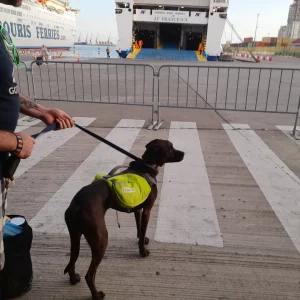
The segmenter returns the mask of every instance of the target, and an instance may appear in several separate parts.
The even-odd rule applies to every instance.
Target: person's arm
[[[20,133],[16,134],[5,131],[0,131],[0,152],[8,152],[12,153],[21,158],[24,159],[28,158],[31,154],[35,140],[29,135],[25,133]]]
[[[20,94],[20,112],[28,116],[33,117],[39,119],[45,123],[46,125],[50,125],[57,121],[58,125],[58,129],[61,129],[70,128],[74,126],[75,122],[69,115],[62,111],[58,109],[54,108],[49,108],[35,102],[22,94]]]
[[[46,109],[45,107],[41,105],[36,103],[30,99],[25,96],[21,94],[20,95],[20,112],[28,116],[30,116],[39,119],[42,117],[43,113],[45,113]]]
[[[0,131],[0,152],[13,152],[17,147],[17,141],[16,136],[12,133],[4,131]]]

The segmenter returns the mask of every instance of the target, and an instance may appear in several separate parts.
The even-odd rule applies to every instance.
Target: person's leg
[[[4,250],[3,237],[3,232],[5,220],[6,198],[5,200],[5,187],[4,180],[2,179],[0,179],[0,300],[2,300],[4,296],[3,295],[3,286],[2,282],[3,278],[3,271],[5,260]]]
[[[4,299],[3,290],[3,285],[4,285],[2,281],[3,279],[3,274],[4,276],[3,271],[0,271],[0,300],[3,300]]]

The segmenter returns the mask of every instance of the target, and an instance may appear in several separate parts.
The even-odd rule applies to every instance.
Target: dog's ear
[[[153,140],[146,145],[145,148],[147,149],[151,146],[158,145],[159,144],[159,140],[158,139],[154,139],[156,140]]]

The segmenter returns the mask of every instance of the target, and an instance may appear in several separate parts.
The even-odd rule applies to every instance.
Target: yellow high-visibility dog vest
[[[143,177],[136,174],[132,174],[124,174],[108,176],[104,174],[97,174],[94,179],[93,182],[101,179],[105,180],[108,184],[115,200],[120,206],[124,208],[131,209],[136,207],[143,203],[148,197],[151,191],[151,188],[147,180]]]

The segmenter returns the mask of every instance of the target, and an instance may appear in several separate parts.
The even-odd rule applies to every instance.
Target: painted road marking
[[[24,174],[28,170],[61,146],[81,131],[75,127],[69,129],[49,132],[37,138],[36,143],[32,152],[31,156],[26,160],[22,160],[15,174],[15,178],[17,178]],[[76,117],[72,118],[77,122],[76,123],[82,126],[87,126],[93,122],[97,118],[88,118]]]
[[[294,126],[285,126],[277,125],[276,127],[292,140],[300,145],[300,126],[297,126],[296,129],[296,138],[295,140],[293,136],[292,135],[292,131],[293,133]]]
[[[19,117],[18,122],[15,132],[20,132],[27,129],[28,128],[35,125],[39,124],[41,121],[41,120],[28,117],[29,116],[25,116],[25,117],[20,118]]]
[[[244,125],[245,130],[228,130],[226,124],[222,124],[236,149],[254,178],[264,195],[299,252],[300,252],[300,180],[260,138],[248,125]]]
[[[45,205],[30,222],[30,224],[35,231],[54,233],[67,233],[67,230],[64,219],[64,212],[77,192],[84,186],[92,182],[95,175],[99,173],[107,173],[116,166],[124,163],[126,156],[103,143],[100,143],[95,149],[76,170],[63,185]],[[134,120],[122,119],[112,131],[107,135],[106,139],[129,151],[137,138],[145,122],[144,120]]]
[[[294,126],[279,125],[275,126],[280,130],[285,131],[293,131]],[[298,131],[300,131],[300,126],[297,126],[296,129]]]
[[[193,244],[219,247],[223,247],[223,242],[220,230],[213,198],[210,184],[202,151],[196,123],[192,122],[171,122],[169,135],[169,139],[174,145],[174,147],[182,150],[186,153],[183,161],[179,163],[169,164],[165,165],[158,216],[157,226],[155,236],[155,240],[162,242],[172,243]]]

